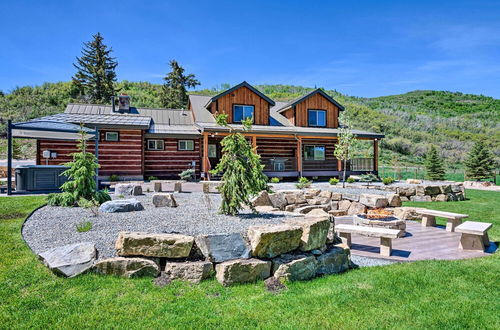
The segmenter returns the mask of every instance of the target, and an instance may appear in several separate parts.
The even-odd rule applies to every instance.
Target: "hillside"
[[[438,145],[446,158],[448,167],[457,168],[474,141],[480,139],[488,141],[497,156],[500,156],[500,100],[485,96],[439,91],[415,91],[404,94],[370,98],[364,98],[348,96],[333,90],[326,91],[345,106],[355,128],[384,133],[388,137],[381,142],[381,162],[387,164],[413,165],[420,162],[430,143]],[[68,102],[77,102],[71,83],[67,82],[47,83],[40,86],[31,86],[20,87],[7,94],[0,93],[0,132],[5,133],[5,119],[11,118],[15,121],[22,121],[45,115],[62,112]],[[160,106],[159,97],[160,85],[143,82],[134,82],[122,81],[117,85],[121,92],[129,94],[135,106],[154,107]],[[290,100],[314,89],[299,86],[281,85],[258,85],[257,88],[275,100]],[[214,95],[229,87],[226,83],[216,88],[196,91],[197,94]],[[23,145],[24,153],[30,153],[29,145]]]

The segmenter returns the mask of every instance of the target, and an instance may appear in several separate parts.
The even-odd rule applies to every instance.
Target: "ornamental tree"
[[[489,178],[493,177],[496,163],[493,155],[491,152],[482,140],[479,140],[473,147],[470,151],[465,161],[466,173],[467,178],[479,181],[480,180]]]
[[[261,164],[260,157],[252,146],[242,133],[236,131],[227,124],[227,114],[221,114],[215,117],[218,125],[230,128],[230,134],[223,138],[221,142],[222,150],[222,155],[221,159],[215,168],[210,172],[215,175],[222,173],[222,184],[218,187],[222,198],[222,202],[219,210],[221,214],[232,215],[236,215],[242,207],[242,205],[248,205],[255,213],[255,209],[251,203],[250,198],[263,190],[268,190],[267,182],[267,178],[263,171],[264,165]],[[244,132],[249,131],[253,120],[251,117],[242,121]]]
[[[433,180],[444,180],[445,176],[445,171],[442,157],[440,156],[436,146],[432,145],[428,153],[425,158],[425,165],[427,173],[427,178]]]
[[[343,162],[343,188],[345,188],[347,160],[355,148],[356,136],[350,129],[350,121],[345,112],[342,112],[338,120],[344,124],[340,127],[339,125],[338,142],[335,147],[334,154],[335,157]]]

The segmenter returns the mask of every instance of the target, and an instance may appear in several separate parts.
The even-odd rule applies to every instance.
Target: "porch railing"
[[[282,172],[297,171],[296,160],[295,158],[281,158],[275,157],[277,158],[262,158],[261,161],[264,166],[264,171],[267,172]]]
[[[374,163],[373,158],[353,158],[355,159],[350,159],[348,162],[348,166],[347,168],[351,171],[374,171]]]

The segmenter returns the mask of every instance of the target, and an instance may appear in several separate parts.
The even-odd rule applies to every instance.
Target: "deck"
[[[379,254],[380,239],[353,234],[352,239],[351,254],[356,255],[398,261],[411,261],[435,259],[436,260],[452,260],[474,258],[487,256],[494,252],[497,247],[492,241],[486,252],[474,251],[464,251],[459,249],[460,233],[451,232],[447,232],[443,226],[433,227],[422,227],[420,223],[415,221],[407,221],[406,236],[402,238],[393,239],[393,249],[390,257],[384,257]],[[335,223],[340,224],[352,224],[352,217],[340,217],[335,219]]]

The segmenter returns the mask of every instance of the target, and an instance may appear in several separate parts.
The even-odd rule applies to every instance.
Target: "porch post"
[[[203,150],[202,167],[202,171],[204,174],[204,179],[205,181],[208,180],[208,133],[204,132],[203,135]]]
[[[373,154],[373,165],[374,171],[378,173],[378,139],[374,139],[373,144],[373,149],[374,147]]]
[[[252,146],[255,150],[257,147],[257,136],[253,135],[255,136],[252,136]]]
[[[13,121],[9,120],[7,122],[7,195],[11,195],[12,193],[12,126],[11,128],[12,122]]]
[[[302,141],[301,137],[297,137],[297,169],[299,173],[299,176],[302,177],[302,171],[303,173],[302,164]]]

